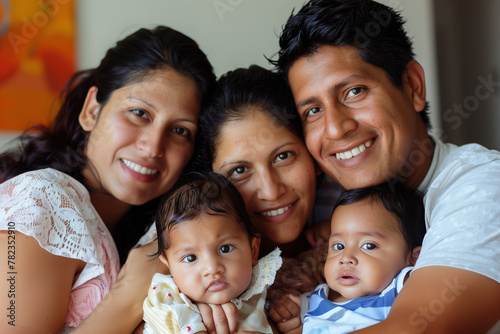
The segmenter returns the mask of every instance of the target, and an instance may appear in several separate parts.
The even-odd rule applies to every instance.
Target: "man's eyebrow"
[[[332,87],[327,90],[330,94],[334,93],[349,84],[354,80],[362,78],[363,77],[357,74],[352,74],[346,78],[342,81],[336,84]],[[298,102],[296,106],[298,108],[299,108],[312,103],[319,100],[319,98],[315,96],[313,96]]]

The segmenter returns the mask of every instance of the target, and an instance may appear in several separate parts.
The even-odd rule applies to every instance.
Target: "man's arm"
[[[438,266],[419,268],[412,273],[394,303],[387,319],[378,324],[356,332],[361,334],[378,333],[437,333],[442,334],[451,333],[455,334],[462,333],[486,333],[500,318],[500,283],[482,275],[469,271],[450,267]]]

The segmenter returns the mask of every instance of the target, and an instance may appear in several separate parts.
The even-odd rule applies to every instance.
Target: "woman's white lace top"
[[[108,292],[116,280],[119,269],[119,257],[115,244],[109,231],[91,203],[88,191],[81,183],[64,173],[49,168],[25,173],[6,181],[0,185],[0,230],[14,229],[37,240],[41,247],[52,254],[69,258],[82,260],[87,264],[74,282],[71,293],[65,327],[76,327],[87,317]]]

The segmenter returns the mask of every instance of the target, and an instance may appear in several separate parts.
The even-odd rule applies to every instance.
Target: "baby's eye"
[[[148,117],[147,118],[147,114],[144,110],[136,108],[135,108],[130,110],[133,114],[139,117],[147,119]]]
[[[377,246],[375,244],[371,243],[366,243],[362,245],[362,249],[371,250],[373,250],[377,248]]]
[[[342,244],[340,243],[336,243],[332,245],[332,249],[336,251],[339,251],[344,249],[346,247]]]
[[[197,256],[192,254],[185,256],[182,260],[182,262],[186,262],[189,263],[193,262],[197,260]]]
[[[234,246],[228,245],[224,245],[220,248],[219,252],[222,253],[228,253],[234,249]]]

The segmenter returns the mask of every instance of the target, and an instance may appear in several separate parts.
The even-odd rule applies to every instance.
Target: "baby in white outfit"
[[[218,173],[190,173],[181,178],[177,184],[163,199],[159,207],[156,219],[160,260],[169,267],[170,275],[155,274],[144,304],[145,333],[190,333],[207,332],[195,303],[220,304],[232,302],[239,308],[239,331],[251,331],[271,334],[272,330],[268,322],[264,309],[267,289],[274,281],[274,277],[282,262],[278,248],[258,261],[260,240],[255,234],[240,194],[229,181]]]

